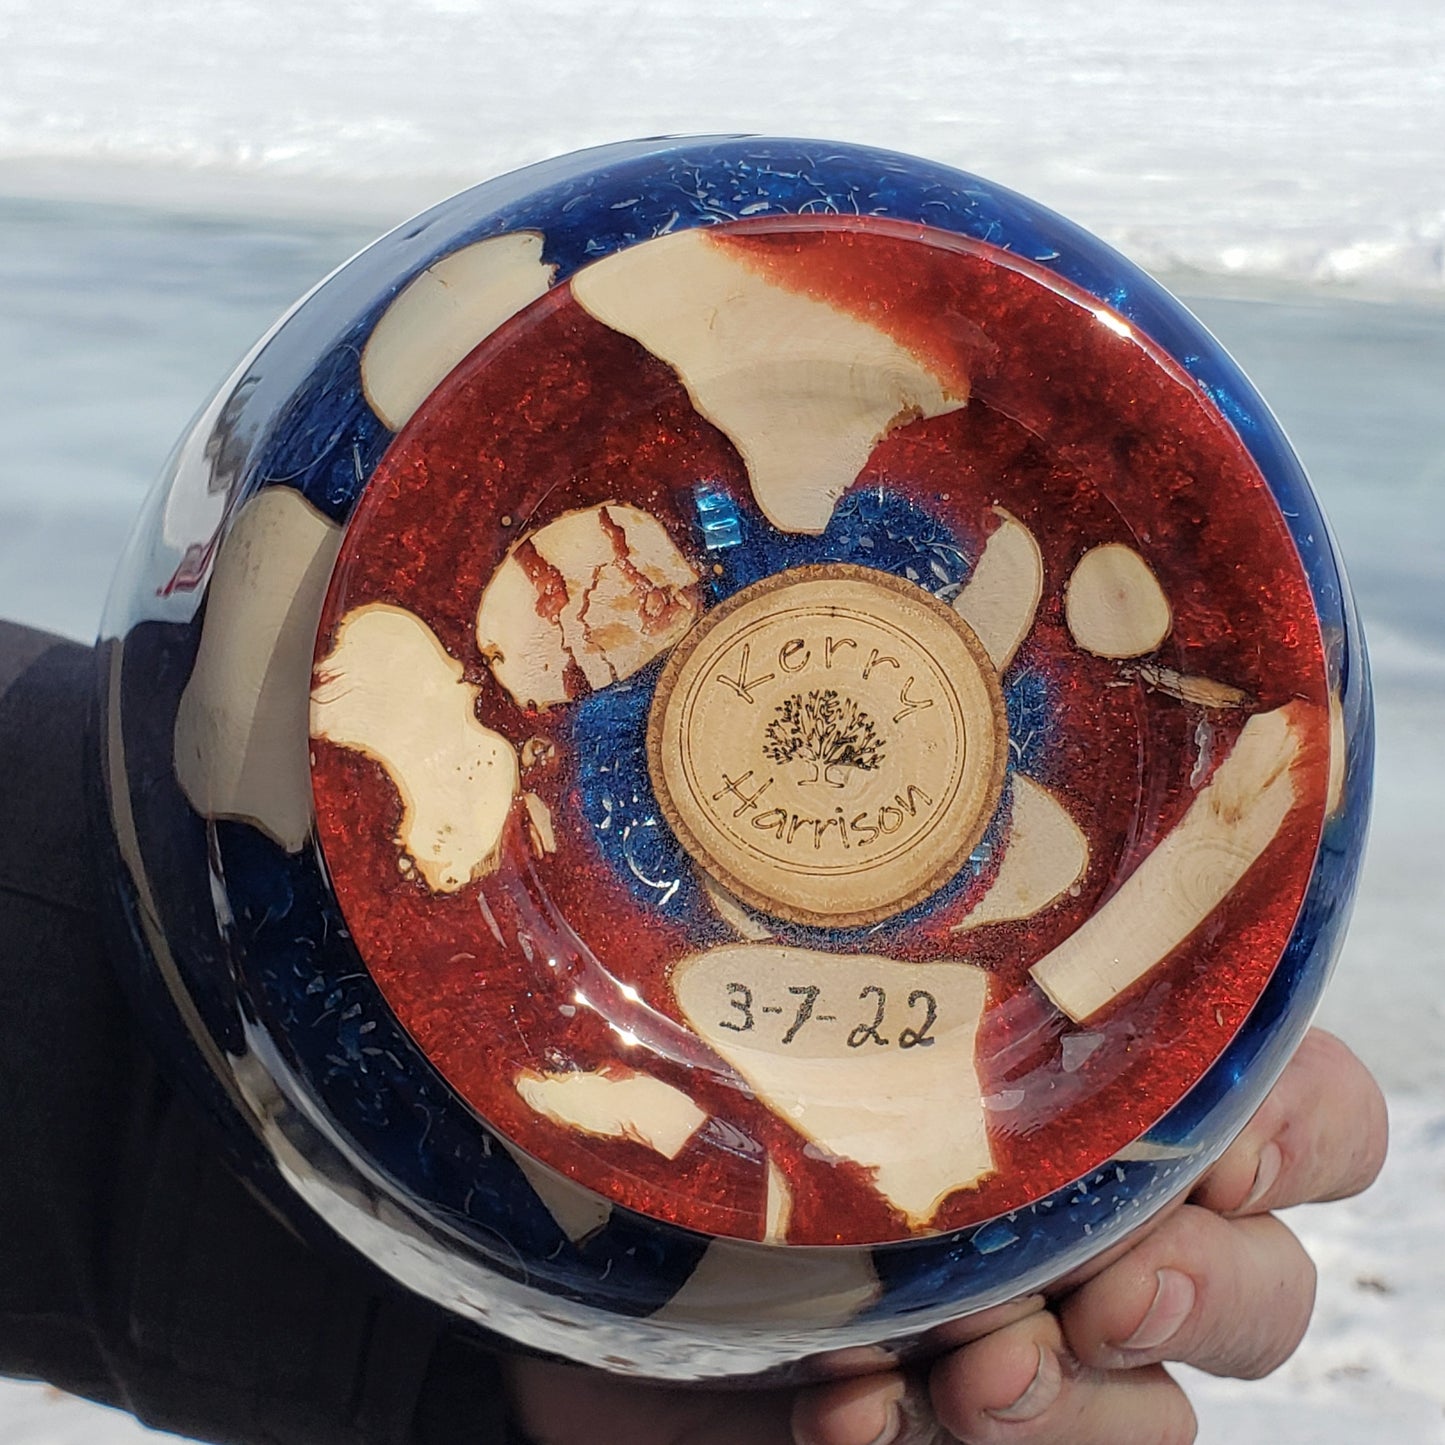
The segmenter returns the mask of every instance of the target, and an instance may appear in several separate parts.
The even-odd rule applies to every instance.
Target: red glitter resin
[[[615,1203],[710,1234],[763,1238],[769,1160],[791,1187],[790,1244],[872,1244],[965,1226],[1035,1201],[1108,1160],[1165,1115],[1222,1052],[1263,990],[1290,935],[1315,858],[1328,776],[1328,700],[1320,635],[1303,569],[1272,497],[1236,434],[1175,363],[1055,277],[985,245],[895,222],[790,220],[719,227],[718,244],[761,276],[876,325],[944,376],[969,378],[971,398],[962,410],[900,426],[878,444],[855,486],[896,491],[937,517],[976,560],[1003,506],[1032,532],[1043,554],[1044,589],[1035,624],[1008,674],[1031,667],[1050,683],[1052,744],[1029,772],[1063,803],[1089,841],[1089,867],[1072,894],[1024,919],[952,935],[991,874],[888,938],[888,955],[911,963],[964,956],[991,978],[977,1055],[996,1169],[980,1183],[951,1193],[924,1228],[891,1207],[862,1165],[828,1158],[762,1103],[683,1021],[668,983],[673,964],[701,946],[678,921],[640,906],[602,857],[579,803],[575,762],[561,744],[524,779],[555,819],[556,852],[534,858],[521,805],[515,806],[497,871],[449,895],[398,869],[399,794],[381,766],[357,752],[316,740],[313,773],[321,845],[348,927],[391,1008],[452,1087],[510,1143]],[[390,602],[419,616],[480,689],[477,718],[515,744],[566,735],[568,707],[524,711],[491,678],[473,635],[480,593],[510,548],[560,514],[610,501],[648,510],[701,575],[710,569],[692,522],[698,481],[753,505],[743,462],[661,359],[587,315],[563,284],[483,342],[436,390],[387,452],[353,517],[327,599],[316,655],[326,657],[342,619],[366,603]],[[1061,1014],[1030,979],[1029,967],[1091,917],[1176,825],[1252,713],[1307,703],[1295,805],[1265,853],[1185,942],[1083,1029]],[[1201,710],[1151,691],[1118,663],[1081,651],[1064,624],[1064,584],[1086,550],[1123,542],[1147,559],[1173,609],[1173,628],[1150,662],[1244,690],[1249,708],[1209,714],[1211,763],[1201,768]],[[513,1086],[518,1071],[639,1070],[689,1095],[708,1118],[672,1160],[637,1142],[589,1135],[535,1113]],[[1099,1038],[1082,1062],[1066,1068],[1065,1038],[1083,1032]]]

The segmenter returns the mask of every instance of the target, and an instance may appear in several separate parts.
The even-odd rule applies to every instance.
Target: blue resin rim
[[[953,1234],[871,1248],[881,1296],[853,1322],[874,1337],[881,1323],[947,1316],[937,1301],[966,1295],[978,1307],[1056,1278],[1086,1253],[1135,1226],[1210,1162],[1196,1138],[1206,1121],[1227,1138],[1245,1122],[1299,1041],[1341,939],[1366,822],[1372,737],[1366,663],[1349,593],[1305,475],[1273,418],[1238,368],[1179,302],[1102,242],[1032,202],[968,174],[886,151],[816,142],[719,138],[624,143],[541,164],[461,194],[382,239],[345,267],[342,285],[322,285],[253,362],[246,410],[277,420],[253,445],[237,494],[290,485],[332,519],[345,522],[392,437],[364,400],[357,361],[363,344],[397,291],[439,258],[477,240],[517,230],[539,231],[559,283],[593,259],[671,230],[772,214],[867,213],[914,221],[1003,247],[1067,279],[1130,320],[1195,378],[1248,448],[1283,514],[1304,565],[1344,709],[1349,758],[1346,804],[1324,834],[1304,904],[1282,961],[1244,1027],[1201,1082],[1148,1136],[1175,1158],[1117,1161],[1027,1208]],[[242,823],[196,824],[211,831],[235,915],[230,941],[231,966],[248,1013],[257,1012],[297,1078],[394,1196],[450,1232],[502,1274],[621,1315],[644,1316],[661,1306],[690,1274],[710,1238],[614,1207],[609,1222],[579,1246],[568,1240],[513,1161],[396,1023],[351,943],[314,848],[290,856]],[[217,1039],[236,1036],[236,1011],[186,959],[187,985]],[[360,291],[375,298],[359,319],[346,299]],[[297,920],[311,919],[316,933],[297,939]]]

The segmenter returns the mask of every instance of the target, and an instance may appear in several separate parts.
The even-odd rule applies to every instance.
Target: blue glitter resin
[[[667,826],[652,788],[646,753],[647,718],[661,664],[660,660],[627,682],[589,695],[572,708],[568,748],[577,758],[580,801],[600,855],[638,902],[687,924],[699,942],[718,935],[716,912],[705,900],[691,859]],[[843,563],[872,567],[918,584],[945,602],[953,600],[972,567],[957,537],[922,507],[883,488],[863,488],[843,496],[824,532],[815,536],[782,534],[765,522],[752,506],[716,486],[703,486],[696,494],[697,531],[702,544],[720,570],[706,582],[709,605],[784,569],[810,564]],[[926,901],[884,923],[857,930],[811,929],[773,919],[779,937],[808,947],[828,943],[846,948],[904,930],[936,910],[947,907],[990,858],[1007,812],[1002,808],[964,869]],[[1011,736],[1021,741],[1011,750],[1010,767],[1027,767],[1048,745],[1052,715],[1045,679],[1026,669],[1004,681]]]

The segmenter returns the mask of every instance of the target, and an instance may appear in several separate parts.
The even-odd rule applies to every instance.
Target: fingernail
[[[1005,1422],[1015,1422],[1031,1420],[1043,1413],[1057,1398],[1061,1387],[1062,1375],[1058,1358],[1055,1353],[1040,1346],[1038,1364],[1032,1380],[1020,1396],[1009,1406],[986,1411],[992,1418]]]
[[[946,1445],[954,1439],[938,1422],[933,1411],[926,1386],[918,1379],[910,1379],[906,1390],[895,1406],[899,1416],[896,1434],[888,1439],[888,1445]]]
[[[868,1445],[894,1445],[898,1440],[902,1427],[902,1416],[896,1402],[888,1404],[886,1422],[882,1430],[874,1438]]]
[[[1132,1334],[1116,1346],[1125,1351],[1155,1350],[1167,1343],[1178,1331],[1192,1310],[1195,1302],[1196,1292],[1193,1280],[1182,1272],[1166,1268],[1156,1272],[1157,1285],[1154,1299],[1140,1324]]]
[[[904,1432],[905,1416],[902,1409],[905,1393],[905,1381],[897,1378],[880,1389],[875,1381],[860,1380],[853,1382],[858,1388],[851,1392],[851,1397],[835,1403],[823,1422],[807,1417],[794,1421],[793,1430],[794,1445],[821,1445],[822,1440],[848,1439],[858,1445],[905,1445]],[[865,1438],[862,1433],[871,1423],[874,1434]]]
[[[1282,1151],[1277,1143],[1269,1141],[1261,1149],[1257,1163],[1256,1173],[1250,1194],[1237,1212],[1246,1212],[1259,1202],[1268,1192],[1279,1176],[1283,1162]]]

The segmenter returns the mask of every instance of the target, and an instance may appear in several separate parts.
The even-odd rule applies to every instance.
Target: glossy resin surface
[[[864,148],[724,139],[638,144],[556,161],[464,194],[374,245],[300,304],[224,386],[177,453],[136,534],[109,615],[104,749],[124,911],[151,970],[154,1017],[261,1175],[419,1290],[526,1343],[630,1371],[687,1379],[826,1365],[859,1344],[900,1348],[942,1322],[1059,1277],[1189,1185],[1249,1115],[1304,1029],[1348,913],[1369,794],[1368,679],[1347,588],[1305,479],[1259,400],[1199,325],[1129,264],[1056,216],[972,177]]]

